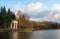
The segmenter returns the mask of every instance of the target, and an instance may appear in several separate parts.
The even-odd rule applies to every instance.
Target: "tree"
[[[14,13],[9,10],[11,9],[8,9],[6,16],[6,27],[9,27],[13,19],[14,21],[15,18],[15,14]]]
[[[3,27],[6,26],[6,8],[4,7],[2,8],[1,6],[1,11],[2,21],[2,25]]]
[[[10,11],[10,10],[9,8],[7,12],[5,7],[2,8],[1,6],[0,14],[0,18],[2,18],[1,21],[2,19],[1,24],[1,26],[4,27],[9,27],[11,23],[12,20],[15,19],[15,14],[14,13]]]

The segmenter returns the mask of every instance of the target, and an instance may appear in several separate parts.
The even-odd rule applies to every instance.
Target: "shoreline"
[[[12,29],[6,28],[2,28],[1,27],[0,32],[28,32],[39,31],[37,30],[32,30],[20,29]],[[41,30],[60,30],[58,29],[38,29]]]

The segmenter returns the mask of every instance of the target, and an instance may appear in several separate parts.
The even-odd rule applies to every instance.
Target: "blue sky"
[[[13,6],[14,8],[14,5],[18,4],[27,6],[28,5],[31,3],[41,2],[42,3],[46,6],[48,6],[45,8],[51,8],[53,4],[60,4],[60,0],[0,0],[0,8],[2,6],[6,6],[6,8],[11,8],[11,10]]]
[[[0,0],[0,8],[1,6],[5,6],[7,9],[10,8],[13,12],[17,13],[18,12],[18,10],[21,10],[23,12],[29,15],[31,18],[30,18],[31,20],[35,20],[35,21],[50,21],[53,20],[54,21],[54,20],[57,21],[58,19],[60,19],[60,13],[53,13],[53,11],[55,11],[55,10],[59,12],[60,11],[60,0]],[[44,13],[41,13],[42,11],[48,10],[47,12]],[[48,12],[49,10],[51,10],[51,12]],[[50,16],[48,17],[48,15]],[[48,13],[47,12],[48,12]],[[34,15],[33,15],[34,14]],[[52,17],[51,17],[52,16]]]
[[[43,3],[44,5],[50,8],[53,4],[60,4],[60,0],[0,0],[0,8],[1,6],[5,6],[9,8],[12,8],[12,5],[15,5],[17,3],[21,2],[21,5],[29,5],[30,3],[34,2],[35,4],[36,2],[40,2]],[[9,3],[9,6],[7,5],[5,5]],[[5,3],[7,3],[5,4]]]

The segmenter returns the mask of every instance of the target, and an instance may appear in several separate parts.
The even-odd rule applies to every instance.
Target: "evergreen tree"
[[[14,13],[9,10],[11,9],[8,9],[7,14],[6,21],[7,25],[5,26],[9,27],[13,19],[15,19],[15,14],[12,14]]]
[[[4,7],[2,8],[1,6],[1,10],[2,22],[2,26],[5,27],[6,25],[6,8]]]
[[[10,10],[9,8],[7,12],[5,7],[2,8],[1,6],[0,12],[1,24],[0,22],[1,26],[1,27],[5,27],[5,28],[10,26],[12,20],[15,19],[15,14],[14,13],[10,11]]]

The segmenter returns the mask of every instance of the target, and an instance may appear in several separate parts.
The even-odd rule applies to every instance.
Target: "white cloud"
[[[58,21],[56,20],[60,19],[60,4],[54,4],[50,10],[51,10],[47,15],[42,18],[41,19],[41,20],[50,21]]]
[[[55,10],[60,11],[60,4],[54,4],[52,8],[52,10]]]
[[[42,17],[38,18],[33,18],[30,20],[39,21],[50,21],[59,22],[60,20],[60,4],[54,4],[51,8],[49,12],[46,14],[46,11],[45,13],[46,15]],[[44,14],[44,13],[43,12],[43,14]],[[40,15],[41,15],[41,14],[40,13]]]
[[[45,6],[43,6],[43,4],[39,2],[36,2],[36,3],[31,3],[27,5],[23,5],[23,4],[21,4],[21,2],[18,3],[13,5],[12,11],[14,11],[16,14],[18,10],[24,11],[23,12],[26,12],[31,15],[33,13],[36,15],[37,13],[40,12],[42,8],[45,8]],[[36,14],[35,14],[36,13]]]
[[[33,18],[35,17],[42,16],[42,14],[40,14],[40,11],[46,7],[47,6],[45,6],[40,2],[35,2],[37,3],[32,3],[26,6],[25,4],[25,7],[20,4],[18,4],[18,3],[14,5],[12,10],[15,12],[17,12],[19,10],[24,11],[24,7],[26,12],[27,10],[28,15],[32,17],[31,19],[30,17],[30,20],[37,21],[50,21],[52,20],[55,21],[53,20],[57,21],[54,19],[59,19],[60,17],[60,4],[54,4],[51,8],[51,10],[49,7],[48,10],[50,9],[51,11],[47,13],[47,14],[42,17],[38,18]],[[44,12],[43,14],[45,14]],[[59,12],[56,12],[57,11]]]
[[[40,18],[31,18],[28,20],[33,21],[40,21]]]
[[[60,18],[60,14],[56,14],[55,13],[54,18]]]
[[[19,4],[17,4],[13,6],[13,10],[16,14],[18,11],[18,10],[23,11],[22,6]]]
[[[52,12],[53,11],[52,13],[54,14],[54,18],[60,18],[60,4],[54,4],[52,8]],[[53,13],[53,12],[54,12],[55,13]]]
[[[43,8],[43,4],[39,2],[35,2],[37,3],[32,3],[28,5],[28,12],[38,12]]]
[[[28,4],[27,7],[26,11],[27,11],[28,16],[33,17],[37,17],[38,15],[42,10],[42,9],[46,7],[47,6],[42,5],[44,4],[40,2],[37,2],[33,3],[35,2]]]

